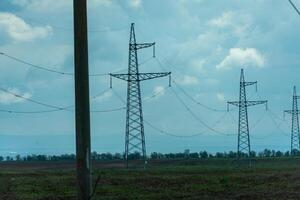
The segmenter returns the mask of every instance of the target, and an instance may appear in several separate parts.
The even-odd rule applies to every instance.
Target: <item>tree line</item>
[[[184,152],[174,153],[163,153],[153,152],[147,159],[157,160],[162,159],[160,160],[177,159],[198,159],[219,158],[234,158],[238,157],[238,153],[233,151],[225,152],[208,153],[207,151],[193,152],[190,153],[188,149]],[[0,156],[0,161],[71,161],[76,159],[76,154],[48,155],[43,155],[31,154],[33,155],[19,156],[21,155],[11,156]],[[267,149],[259,152],[251,151],[249,155],[240,152],[240,156],[245,157],[261,158],[268,157],[281,157],[300,156],[300,150],[287,151],[285,152]],[[94,151],[91,155],[92,160],[124,160],[124,154],[118,153],[98,153]],[[142,155],[137,152],[128,155],[128,159],[133,160],[137,160],[142,159]]]

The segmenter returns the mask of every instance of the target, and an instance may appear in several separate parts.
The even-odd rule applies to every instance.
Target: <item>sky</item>
[[[300,87],[299,73],[300,17],[287,0],[122,0],[88,0],[89,56],[90,74],[106,74],[112,72],[126,73],[128,62],[128,47],[130,24],[135,23],[137,42],[156,42],[156,58],[152,58],[152,49],[143,49],[138,53],[141,72],[172,72],[172,88],[168,87],[168,78],[163,78],[141,82],[144,117],[147,153],[155,152],[181,152],[188,148],[193,152],[206,150],[211,152],[237,150],[238,109],[233,107],[226,113],[227,101],[238,101],[240,69],[245,68],[245,81],[258,81],[258,92],[253,85],[246,88],[248,100],[268,100],[268,112],[263,104],[248,109],[252,150],[260,151],[266,148],[287,151],[290,147],[290,129],[291,116],[283,116],[283,110],[291,109],[293,85]],[[74,76],[50,72],[21,63],[11,58],[16,58],[34,65],[61,72],[74,73],[73,36],[73,0],[54,1],[50,0],[1,0],[0,5],[0,52],[5,54],[0,54],[0,88],[5,89],[0,91],[0,155],[9,155],[38,153],[55,154],[75,152],[75,117],[73,111],[64,111],[26,114],[10,113],[4,111],[23,111],[27,112],[46,111],[54,109],[29,101],[33,100],[57,107],[65,107],[74,105]],[[113,112],[91,112],[91,125],[92,150],[100,152],[124,152],[126,110],[121,109]],[[109,89],[109,76],[90,76],[91,110],[96,111],[123,108],[126,97],[126,82],[113,79],[113,89]],[[300,0],[294,0],[295,5],[300,7]]]

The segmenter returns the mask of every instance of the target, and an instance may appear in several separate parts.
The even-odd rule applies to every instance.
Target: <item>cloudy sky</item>
[[[105,74],[111,72],[126,72],[127,67],[129,30],[131,21],[135,23],[137,42],[156,42],[156,58],[152,58],[152,49],[145,49],[139,52],[140,71],[149,72],[172,71],[173,84],[172,88],[168,88],[168,79],[164,78],[143,82],[142,87],[144,118],[150,124],[145,124],[146,144],[148,152],[157,151],[161,152],[182,151],[187,148],[193,151],[207,150],[212,152],[236,150],[238,109],[226,112],[226,101],[238,100],[240,68],[245,68],[245,77],[247,81],[258,81],[258,93],[253,86],[246,89],[249,100],[268,100],[270,110],[266,111],[263,105],[249,108],[249,119],[252,149],[259,150],[266,148],[289,150],[290,144],[290,116],[286,116],[284,122],[282,111],[291,108],[292,85],[299,86],[300,18],[287,0],[276,1],[272,0],[221,0],[89,0],[89,58],[91,74]],[[49,0],[1,0],[0,5],[0,90],[0,125],[0,154],[53,153],[74,152],[75,148],[74,112],[66,111],[25,114],[10,113],[4,111],[29,112],[53,110],[53,107],[66,107],[74,104],[74,80],[72,75],[55,73],[35,68],[18,61],[24,61],[42,67],[62,72],[73,73],[73,31],[72,0],[55,1]],[[124,147],[125,109],[113,112],[92,113],[92,149],[101,152],[122,152]],[[113,90],[109,90],[109,76],[90,76],[91,110],[96,111],[123,108],[126,97],[126,83],[119,80],[113,80]],[[51,106],[39,105],[26,99],[34,100]],[[295,0],[295,5],[300,6],[300,0]],[[192,136],[196,137],[173,137],[176,136]]]

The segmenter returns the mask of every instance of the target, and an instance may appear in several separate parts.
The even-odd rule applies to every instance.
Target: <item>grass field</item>
[[[95,180],[100,175],[101,179],[97,188],[95,199],[127,199],[129,200],[140,199],[230,199],[300,199],[300,158],[271,158],[267,159],[257,159],[253,161],[251,168],[246,162],[239,165],[233,160],[227,159],[189,160],[163,161],[150,162],[146,170],[140,169],[133,169],[127,170],[122,168],[122,163],[114,162],[97,162],[93,164],[93,176]],[[70,162],[2,162],[0,165],[0,200],[36,200],[75,199],[76,191],[76,185],[74,163]]]

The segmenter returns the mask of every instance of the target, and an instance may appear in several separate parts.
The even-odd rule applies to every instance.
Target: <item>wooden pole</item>
[[[89,90],[89,81],[88,58],[88,47],[87,24],[87,4],[86,0],[73,0],[74,14],[74,37],[75,81],[75,106],[76,114],[75,112],[76,124],[76,151],[77,173],[77,182],[78,190],[77,199],[80,200],[89,200],[91,193],[91,167],[90,156],[91,152],[90,131],[90,113]]]

